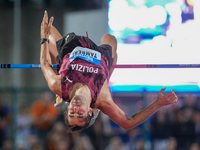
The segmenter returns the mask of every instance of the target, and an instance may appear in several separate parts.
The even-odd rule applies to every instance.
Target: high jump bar
[[[129,69],[134,68],[200,68],[200,64],[119,64],[115,65],[112,65],[112,68],[122,68],[126,69],[125,68]],[[40,69],[41,67],[41,65],[39,64],[0,64],[0,68],[10,68],[31,69]],[[58,67],[58,65],[56,64],[52,64],[52,68],[55,69],[59,68]]]

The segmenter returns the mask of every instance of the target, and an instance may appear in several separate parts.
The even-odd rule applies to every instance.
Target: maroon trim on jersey
[[[79,41],[82,46],[82,47],[86,48],[90,48],[90,41],[88,36],[88,32],[86,32],[87,38],[86,38],[83,36],[81,36],[82,42],[80,39]]]

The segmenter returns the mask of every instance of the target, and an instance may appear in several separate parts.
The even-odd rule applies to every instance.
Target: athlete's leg
[[[58,54],[56,45],[56,41],[60,40],[62,37],[60,33],[58,31],[53,25],[52,28],[51,35],[49,37],[50,42],[49,45],[49,49],[52,62],[52,64],[57,64],[56,58]]]
[[[117,54],[117,41],[115,37],[109,34],[105,34],[101,39],[101,44],[107,44],[111,46],[112,48],[112,57],[114,60],[112,65],[115,65],[117,62],[118,55]],[[110,72],[109,70],[110,74],[110,78],[114,70],[114,68],[110,68]]]

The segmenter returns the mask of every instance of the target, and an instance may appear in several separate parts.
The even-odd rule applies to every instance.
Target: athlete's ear
[[[89,107],[89,115],[92,116],[92,112],[93,112],[91,107],[90,109]]]

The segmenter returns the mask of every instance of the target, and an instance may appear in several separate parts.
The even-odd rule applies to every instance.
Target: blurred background
[[[54,108],[55,94],[48,89],[47,84],[40,69],[0,69],[0,150],[200,150],[200,87],[200,69],[196,68],[189,69],[183,68],[169,69],[151,69],[115,69],[109,84],[113,99],[118,106],[130,116],[145,108],[157,99],[157,94],[162,87],[167,87],[165,94],[175,88],[179,101],[175,104],[161,108],[146,121],[137,127],[128,131],[123,129],[109,119],[108,117],[101,113],[93,126],[81,133],[67,133],[63,121],[63,113],[66,107]],[[0,0],[0,64],[39,64],[40,46],[40,25],[43,17],[44,9],[48,11],[49,17],[54,16],[54,25],[63,36],[70,32],[74,32],[80,35],[86,35],[87,30],[90,38],[99,46],[101,37],[108,32],[116,37],[118,41],[118,64],[200,64],[199,54],[200,48],[199,36],[200,30],[200,0]]]

